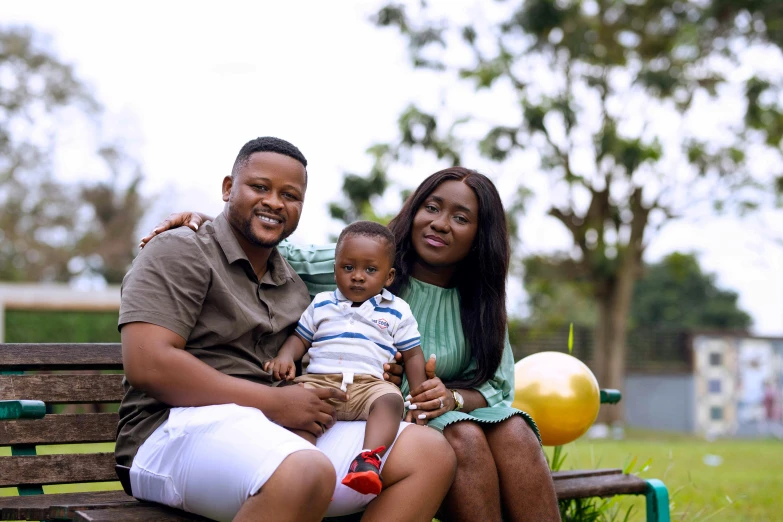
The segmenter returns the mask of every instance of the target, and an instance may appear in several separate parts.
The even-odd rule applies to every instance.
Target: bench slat
[[[115,440],[119,417],[117,413],[91,413],[87,414],[67,414],[47,415],[41,420],[17,420],[0,422],[0,446],[20,444],[56,444],[102,442],[111,442]]]
[[[39,400],[48,403],[85,403],[118,402],[122,399],[123,393],[122,382],[123,376],[119,374],[102,375],[98,374],[85,375],[38,374],[34,375],[0,375],[0,397],[6,400]]]
[[[633,475],[612,474],[603,476],[583,477],[558,480],[554,482],[557,496],[559,500],[583,498],[598,496],[602,497],[620,494],[640,494],[646,491],[647,485],[645,481]]]
[[[149,520],[153,520],[156,522],[170,522],[209,521],[209,519],[174,509],[162,506],[118,506],[113,508],[77,511],[73,519],[74,522],[104,522],[113,521],[117,522],[130,521],[135,522]]]
[[[89,454],[66,454],[31,456],[0,457],[0,487],[34,485],[47,485],[78,482],[91,482],[114,481],[118,480],[114,469],[115,463],[114,453],[93,453]]]
[[[50,516],[50,512],[55,510],[54,506],[65,506],[57,509],[67,509],[71,507],[79,508],[85,506],[104,504],[104,505],[125,502],[135,502],[133,498],[128,496],[122,491],[104,491],[100,492],[51,494],[8,497],[0,497],[0,520],[48,520],[57,516]]]
[[[605,469],[597,469],[577,470],[559,471],[550,473],[554,481],[575,478],[600,476],[607,475],[622,474],[622,470],[618,468],[607,468]]]
[[[76,368],[83,369],[122,369],[121,345],[117,343],[64,344],[0,344],[0,367],[4,370],[55,370]]]

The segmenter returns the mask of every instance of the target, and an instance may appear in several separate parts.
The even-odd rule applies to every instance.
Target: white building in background
[[[756,337],[744,334],[727,332],[696,334],[691,337],[689,351],[690,363],[687,371],[675,372],[660,371],[641,374],[630,372],[626,375],[624,400],[627,424],[633,426],[696,433],[709,437],[741,437],[772,436],[783,437],[783,337]]]
[[[120,306],[120,285],[114,285],[88,286],[82,285],[22,283],[0,283],[0,343],[5,341],[5,310],[40,310],[75,311],[118,311]]]

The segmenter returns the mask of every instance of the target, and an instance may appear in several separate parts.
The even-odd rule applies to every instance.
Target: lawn
[[[657,432],[630,430],[624,441],[581,439],[565,447],[567,456],[563,469],[580,469],[600,467],[625,467],[635,458],[633,469],[638,470],[650,459],[648,468],[639,475],[645,478],[660,478],[668,485],[672,505],[672,521],[771,522],[783,521],[783,441],[763,440],[723,440],[707,442],[700,438]],[[633,505],[630,521],[645,521],[644,497],[618,497],[614,504],[624,512]],[[78,450],[78,446],[39,447],[39,454]],[[111,451],[112,444],[82,445],[81,451]],[[119,489],[118,483],[83,485],[83,489]],[[50,486],[45,488],[47,492],[74,491],[74,486]],[[17,494],[14,488],[1,488],[0,496]],[[10,455],[10,448],[0,448],[0,455]],[[551,455],[553,448],[547,448],[547,453]]]
[[[638,475],[644,478],[658,478],[664,481],[670,492],[672,521],[773,522],[783,520],[783,440],[721,440],[709,442],[699,438],[667,433],[630,430],[623,441],[581,439],[564,447],[568,455],[562,469],[573,469],[601,467],[625,467],[635,458],[633,469],[637,471],[649,460],[649,467]],[[633,506],[631,521],[645,521],[644,497],[621,497],[616,504],[624,512],[629,506]],[[547,448],[547,452],[550,456],[553,448]]]

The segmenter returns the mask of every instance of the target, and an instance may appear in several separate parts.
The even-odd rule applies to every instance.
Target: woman
[[[493,183],[479,172],[455,166],[433,174],[421,183],[388,226],[395,233],[397,252],[395,261],[396,277],[391,291],[407,301],[420,326],[422,350],[437,357],[428,363],[428,380],[410,393],[408,418],[440,430],[454,449],[458,463],[457,474],[438,515],[442,520],[469,521],[531,520],[538,521],[560,520],[554,488],[532,419],[525,413],[510,407],[513,397],[513,359],[506,335],[505,288],[510,256],[506,221],[501,200]],[[173,215],[142,240],[142,245],[158,232],[185,224],[196,228],[206,216],[184,213]],[[331,277],[333,265],[320,258],[323,273],[318,275]],[[392,366],[388,373],[399,376],[400,369]],[[408,394],[407,383],[403,383],[403,394]],[[297,255],[295,250],[288,250],[290,258]]]

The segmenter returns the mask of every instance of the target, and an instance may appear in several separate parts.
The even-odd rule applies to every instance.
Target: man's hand
[[[404,367],[402,361],[402,354],[398,351],[395,355],[395,363],[388,363],[384,364],[384,369],[383,378],[395,385],[400,386],[402,382],[402,377],[404,373]]]
[[[279,353],[276,357],[263,363],[263,367],[264,371],[270,372],[275,380],[283,380],[290,381],[294,379],[296,370],[295,364],[293,358],[283,353]]]
[[[273,392],[269,406],[265,406],[261,409],[269,419],[282,426],[290,429],[307,431],[317,437],[321,435],[336,422],[335,408],[326,401],[330,399],[341,401],[347,401],[347,394],[337,389],[331,388],[309,389],[301,385],[295,385],[269,389]]]

